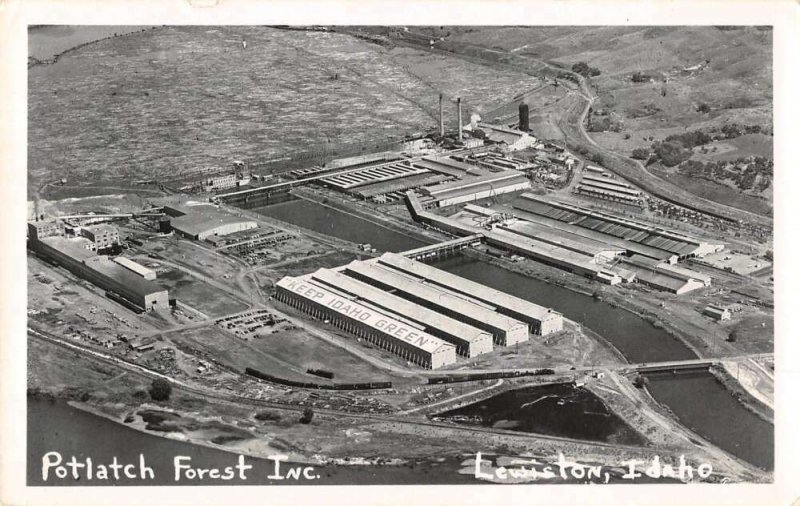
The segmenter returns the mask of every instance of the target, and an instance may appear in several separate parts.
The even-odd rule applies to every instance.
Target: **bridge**
[[[159,217],[165,214],[162,212],[158,212],[151,210],[145,212],[135,213],[96,214],[81,214],[61,216],[55,216],[56,219],[63,220],[96,219],[118,219],[138,217]]]
[[[416,260],[438,256],[438,255],[450,253],[476,245],[480,244],[484,237],[482,233],[472,235],[414,249],[398,253],[401,255]]]
[[[696,369],[707,368],[714,364],[726,361],[738,361],[772,357],[773,353],[763,353],[759,354],[747,354],[728,357],[706,358],[701,358],[659,362],[632,364],[627,365],[623,368],[634,369],[639,373],[656,372],[667,372]]]

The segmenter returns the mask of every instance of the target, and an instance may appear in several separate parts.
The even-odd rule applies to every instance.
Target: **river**
[[[145,433],[105,418],[72,407],[61,401],[29,399],[27,423],[28,445],[27,480],[29,486],[144,485],[289,485],[458,484],[479,483],[474,477],[457,473],[462,459],[451,458],[438,462],[417,462],[412,465],[386,466],[315,466],[314,475],[320,475],[316,480],[277,480],[268,478],[274,471],[274,461],[249,457],[244,458],[253,468],[245,472],[246,480],[236,478],[229,481],[189,481],[185,479],[175,482],[173,460],[177,456],[190,456],[193,468],[234,466],[237,462],[238,454]],[[66,461],[74,455],[82,463],[87,456],[96,464],[110,464],[115,455],[121,464],[138,463],[139,455],[144,455],[147,466],[153,469],[154,479],[127,478],[123,475],[119,481],[55,479],[51,475],[45,483],[42,478],[42,457],[52,451],[59,452]],[[281,475],[294,464],[281,462]]]
[[[398,232],[392,231],[382,226],[335,209],[302,199],[298,199],[253,209],[252,211],[323,234],[336,237],[359,244],[368,243],[380,251],[403,251],[425,246],[429,243]]]
[[[616,347],[632,362],[644,362],[695,357],[690,350],[667,333],[632,313],[578,293],[506,270],[483,261],[458,256],[440,262],[436,265],[445,270],[555,309],[601,335]],[[29,484],[40,484],[39,465],[42,453],[53,449],[78,455],[88,447],[100,459],[114,456],[135,458],[139,452],[147,453],[149,462],[168,470],[175,453],[196,456],[198,462],[231,462],[231,455],[222,451],[149,435],[58,403],[32,400],[29,404]],[[684,424],[721,448],[764,469],[773,469],[774,451],[774,427],[749,412],[707,371],[686,375],[651,376],[649,391],[657,401],[669,407]],[[421,246],[426,243],[349,214],[302,200],[294,200],[255,210],[290,223],[357,243],[368,242],[382,251],[401,251]],[[320,484],[395,483],[475,483],[474,479],[456,474],[456,462],[447,462],[434,469],[421,464],[413,468],[359,468],[339,467],[327,469]],[[261,461],[248,484],[266,484],[270,461]],[[172,484],[171,477],[161,474],[166,484]]]
[[[696,358],[695,353],[673,336],[631,312],[573,291],[510,271],[483,261],[459,255],[435,262],[436,267],[558,311],[600,335],[613,345],[632,363]],[[688,376],[660,377],[651,381],[650,393],[659,402],[669,407],[682,423],[726,451],[762,468],[771,470],[774,466],[774,426],[746,410],[709,372],[703,371]],[[293,224],[355,242],[369,242],[382,251],[401,251],[419,247],[423,243],[352,215],[330,208],[324,208],[302,199],[261,208],[256,211]],[[726,413],[723,418],[715,413]]]

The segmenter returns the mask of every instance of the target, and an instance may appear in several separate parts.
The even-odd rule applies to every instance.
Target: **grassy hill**
[[[757,155],[772,158],[772,30],[768,27],[665,26],[661,27],[514,27],[492,28],[463,27],[425,28],[429,34],[443,36],[450,42],[458,41],[557,63],[569,67],[578,62],[585,62],[601,72],[591,79],[597,99],[593,105],[591,119],[595,125],[590,135],[602,146],[628,156],[634,149],[645,147],[670,135],[696,129],[717,131],[726,124],[757,125],[768,134],[757,139],[758,146],[751,150],[752,139],[735,142],[737,156]],[[713,200],[760,213],[770,213],[771,186],[760,194],[742,193],[725,185],[705,180],[700,184],[692,177],[674,178],[670,181],[690,191],[695,191]],[[638,73],[642,76],[637,83],[632,77]]]

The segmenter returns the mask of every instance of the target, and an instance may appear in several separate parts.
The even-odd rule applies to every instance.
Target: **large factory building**
[[[280,301],[299,309],[317,318],[329,320],[334,325],[400,356],[404,359],[426,368],[436,369],[456,362],[456,347],[437,338],[418,328],[357,302],[333,289],[317,283],[307,277],[301,278],[285,277],[276,283],[276,298]]]
[[[32,241],[31,246],[37,253],[54,261],[80,277],[87,280],[108,293],[111,298],[138,311],[163,310],[169,309],[169,292],[161,286],[134,273],[103,255],[98,255],[83,245],[87,240],[83,238],[71,239],[60,237],[51,237],[38,241]]]
[[[373,263],[355,261],[345,267],[346,274],[385,291],[389,291],[401,297],[472,326],[491,333],[496,344],[508,346],[528,340],[528,324],[495,312],[495,308],[466,296],[459,295],[436,287],[402,273]]]
[[[510,169],[505,171],[485,174],[480,176],[436,185],[423,188],[421,190],[425,200],[435,201],[437,207],[445,207],[486,198],[530,188],[530,182],[522,172]]]
[[[383,311],[388,311],[412,322],[422,326],[424,331],[432,335],[455,345],[457,354],[471,358],[493,350],[492,338],[491,334],[429,309],[334,271],[326,269],[321,269],[310,275],[313,281],[345,293],[355,298],[361,303],[374,306]]]
[[[538,335],[546,335],[561,331],[563,327],[563,319],[562,315],[549,309],[489,287],[452,274],[445,271],[394,253],[387,253],[378,258],[379,263],[426,281],[448,290],[479,300],[496,308],[498,312],[515,319],[528,323],[531,332]]]
[[[222,236],[259,227],[258,223],[253,220],[237,216],[220,210],[210,204],[203,203],[194,205],[164,205],[164,212],[171,216],[170,223],[172,229],[178,234],[191,239],[202,240],[215,236]]]

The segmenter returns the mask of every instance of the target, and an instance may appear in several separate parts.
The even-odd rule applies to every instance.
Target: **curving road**
[[[473,49],[468,55],[453,50],[433,49],[425,47],[425,51],[453,56],[475,63],[503,68],[540,77],[545,69],[551,76],[563,73],[572,75],[578,81],[577,85],[565,79],[559,79],[559,84],[570,89],[579,99],[566,107],[557,124],[567,139],[575,146],[582,146],[588,149],[589,153],[603,155],[605,167],[651,194],[668,202],[699,212],[727,220],[738,222],[748,222],[772,229],[772,218],[705,199],[650,173],[642,163],[599,145],[589,136],[584,127],[584,122],[589,109],[597,98],[591,91],[584,77],[569,70],[547,62],[512,52],[459,41],[458,46]],[[412,40],[398,40],[392,39],[392,43],[420,48],[421,44]],[[492,53],[496,59],[486,58],[485,53]],[[502,55],[502,62],[498,55]]]

